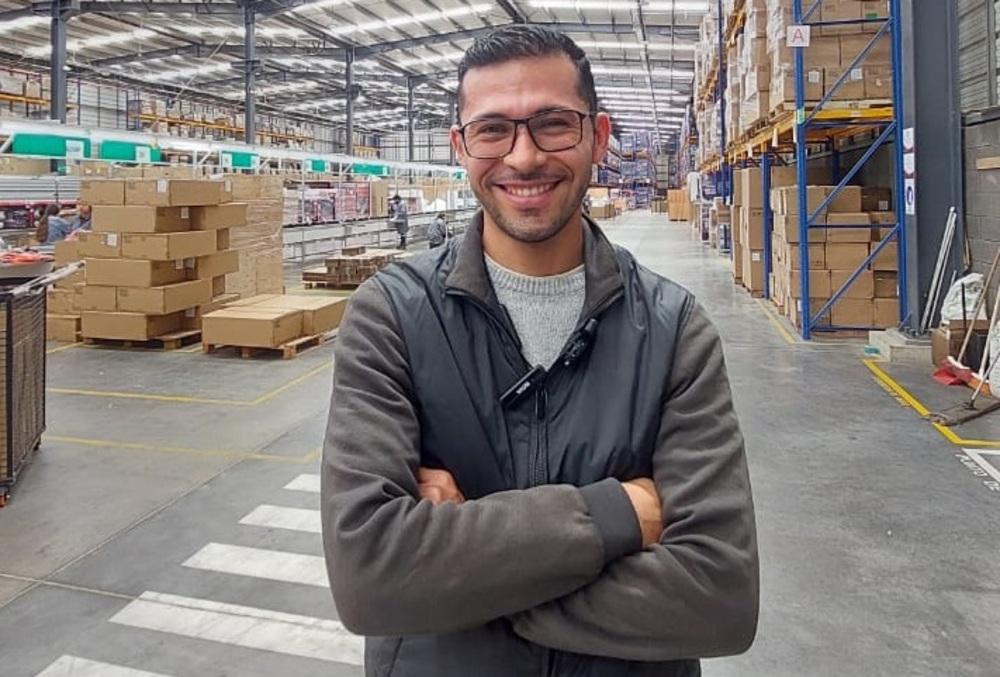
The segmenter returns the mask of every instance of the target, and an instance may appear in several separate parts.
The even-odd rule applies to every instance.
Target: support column
[[[354,115],[354,70],[355,54],[353,48],[347,48],[345,55],[345,76],[346,106],[345,110],[346,126],[345,153],[348,155],[353,155]]]
[[[407,102],[406,106],[407,124],[407,158],[409,162],[415,162],[415,131],[414,127],[415,123],[414,94],[414,78],[407,76]]]
[[[256,34],[255,15],[256,11],[252,0],[246,0],[243,6],[243,14],[245,31],[244,40],[244,74],[245,96],[245,142],[250,145],[256,145],[256,81],[257,64],[256,55]]]
[[[50,119],[66,123],[68,98],[66,69],[67,59],[67,22],[69,17],[68,13],[63,11],[63,3],[59,0],[54,0],[51,5],[51,59],[50,82],[51,86],[50,107]]]

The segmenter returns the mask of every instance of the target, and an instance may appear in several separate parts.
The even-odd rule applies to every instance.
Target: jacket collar
[[[584,247],[585,295],[583,314],[587,315],[613,295],[623,289],[624,285],[618,259],[614,247],[597,224],[585,215]],[[464,292],[489,305],[498,304],[486,267],[483,249],[483,213],[480,209],[472,219],[458,248],[452,268],[445,280],[446,288]]]

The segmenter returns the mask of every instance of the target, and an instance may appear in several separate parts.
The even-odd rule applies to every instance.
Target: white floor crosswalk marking
[[[323,557],[256,548],[216,543],[210,543],[183,563],[185,567],[291,583],[296,583],[320,587],[328,587],[327,573]]]
[[[111,618],[113,623],[255,649],[359,666],[363,665],[363,639],[350,633],[337,621],[155,592],[147,591]]]
[[[169,677],[160,673],[156,673],[110,664],[69,655],[63,655],[35,676],[38,677]]]
[[[240,524],[246,525],[289,530],[317,534],[321,534],[321,526],[320,511],[316,510],[294,508],[270,505],[265,504],[257,507],[250,513],[240,520]]]
[[[300,491],[314,493],[320,493],[320,476],[317,474],[300,474],[283,487],[288,490]]]

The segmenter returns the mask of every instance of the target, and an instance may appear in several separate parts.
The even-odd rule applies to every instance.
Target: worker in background
[[[90,231],[91,229],[92,206],[88,204],[81,203],[78,207],[78,213],[72,222],[73,231]]]
[[[431,249],[444,245],[448,237],[446,213],[440,211],[428,228],[427,237]]]
[[[36,240],[41,244],[53,244],[59,241],[65,240],[68,235],[73,231],[73,226],[71,221],[60,216],[61,208],[60,204],[49,204],[45,209],[39,221],[35,234]]]
[[[512,23],[477,39],[458,66],[458,124],[451,132],[453,146],[483,207],[461,238],[388,267],[361,286],[352,298],[335,345],[333,396],[324,450],[321,501],[327,567],[340,620],[350,631],[366,636],[366,674],[399,677],[512,677],[686,677],[700,674],[699,658],[745,652],[756,634],[759,585],[755,525],[743,439],[731,396],[720,336],[690,292],[644,268],[580,212],[593,166],[607,149],[611,119],[600,112],[588,57],[570,38],[538,25]]]
[[[408,223],[408,216],[406,204],[397,193],[391,200],[390,207],[390,225],[394,227],[399,236],[398,248],[406,250],[407,245],[407,236],[409,228]]]

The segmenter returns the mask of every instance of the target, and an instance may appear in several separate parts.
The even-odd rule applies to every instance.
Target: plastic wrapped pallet
[[[284,286],[283,272],[282,229],[284,196],[283,191],[283,179],[279,176],[226,175],[226,179],[232,182],[234,200],[247,204],[247,226],[232,230],[230,247],[239,251],[239,272],[227,275],[225,293],[235,293],[244,298],[260,294],[281,293]]]

